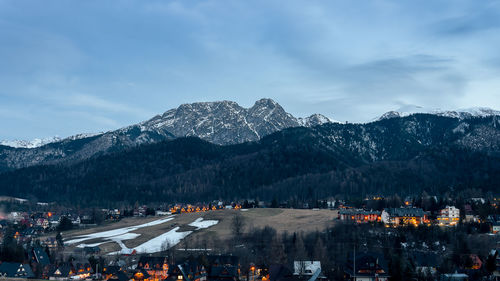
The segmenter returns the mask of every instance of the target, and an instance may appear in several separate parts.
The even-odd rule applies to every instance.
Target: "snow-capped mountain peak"
[[[9,147],[18,148],[35,148],[40,147],[47,144],[59,141],[61,140],[61,138],[57,136],[53,137],[45,138],[36,138],[32,140],[4,140],[0,141],[0,145],[9,146]]]
[[[305,118],[298,118],[298,121],[301,126],[307,127],[311,127],[319,125],[322,125],[326,123],[340,123],[339,121],[331,119],[321,114],[314,114],[310,116]]]

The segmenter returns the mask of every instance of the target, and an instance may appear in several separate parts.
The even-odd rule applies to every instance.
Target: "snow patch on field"
[[[183,239],[193,232],[192,231],[178,232],[179,227],[175,227],[175,228],[167,232],[148,241],[136,247],[137,252],[146,253],[150,253],[162,251],[162,245],[165,249],[170,248],[176,245]]]
[[[110,241],[123,240],[127,240],[137,238],[140,234],[130,233],[131,232],[137,230],[141,228],[153,226],[161,224],[169,221],[175,218],[171,216],[166,218],[135,226],[126,227],[112,230],[95,233],[80,236],[79,238],[69,240],[65,242],[66,245],[70,245],[80,243],[84,241],[95,239],[101,239]]]
[[[188,225],[190,226],[197,227],[197,230],[205,228],[208,228],[214,225],[218,224],[218,220],[205,220],[204,222],[203,218],[198,218],[193,222]]]
[[[134,249],[138,253],[153,253],[168,249],[176,245],[183,239],[193,232],[192,231],[178,232],[181,227],[175,227],[175,228],[146,242],[136,247],[132,248],[126,247],[121,240],[116,241],[121,248],[121,251],[113,252],[107,255],[126,254],[130,254],[134,252]]]
[[[173,247],[179,243],[194,231],[179,231],[180,227],[178,226],[133,248],[128,248],[124,243],[125,240],[133,240],[141,235],[131,232],[141,228],[158,225],[164,223],[173,219],[173,215],[166,218],[139,225],[127,227],[106,231],[84,235],[72,239],[65,242],[67,245],[76,244],[80,244],[76,247],[82,248],[96,246],[110,242],[116,242],[122,250],[110,253],[107,255],[128,254],[132,254],[133,252],[142,253],[153,253],[168,249]],[[207,228],[218,224],[219,220],[205,220],[200,217],[188,225],[196,228],[196,231]],[[97,243],[86,244],[81,242],[94,239],[102,239]]]

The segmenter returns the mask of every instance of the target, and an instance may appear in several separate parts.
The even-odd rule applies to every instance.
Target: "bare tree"
[[[245,226],[245,222],[244,217],[240,214],[238,213],[233,217],[231,227],[235,238],[239,238],[243,232]]]

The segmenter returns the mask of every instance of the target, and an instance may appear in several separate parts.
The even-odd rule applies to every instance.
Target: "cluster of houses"
[[[0,220],[0,242],[2,242],[6,229],[11,228],[17,229],[14,235],[14,239],[21,245],[30,245],[34,241],[39,239],[43,247],[55,248],[57,245],[54,238],[46,238],[40,239],[40,237],[49,232],[56,230],[60,223],[63,216],[71,221],[72,226],[77,227],[88,225],[93,225],[93,219],[91,214],[79,214],[66,212],[62,213],[48,212],[35,212],[31,213],[25,212],[10,212]]]
[[[188,213],[203,212],[220,210],[229,209],[241,209],[242,205],[238,203],[230,202],[232,203],[226,203],[222,201],[215,201],[209,204],[175,204],[155,209],[150,208],[145,205],[139,206],[133,209],[133,217],[145,217],[149,215],[161,216],[173,214]]]
[[[0,262],[0,278],[36,278],[54,280],[92,280],[129,281],[317,281],[324,281],[328,280],[323,271],[320,261],[308,260],[294,261],[291,265],[285,264],[258,265],[251,263],[248,268],[242,268],[238,256],[228,255],[215,255],[201,256],[197,258],[190,257],[180,262],[171,262],[166,256],[142,256],[137,259],[129,260],[115,260],[99,268],[99,263],[90,264],[90,260],[77,262],[76,260],[58,263],[52,263],[47,252],[39,247],[34,247],[29,251],[26,263]],[[345,280],[372,280],[387,281],[391,277],[388,268],[388,263],[381,252],[358,251],[350,255],[342,268]],[[407,253],[410,261],[415,267],[415,271],[422,276],[429,276],[438,277],[438,267],[443,257],[433,252],[412,251]],[[470,255],[471,264],[460,272],[441,274],[441,280],[467,280],[483,267],[485,262],[476,255]],[[500,249],[493,249],[488,258],[495,258],[495,269],[490,280],[500,280]]]
[[[39,278],[51,280],[88,280],[92,279],[118,281],[237,281],[241,280],[250,281],[305,281],[326,280],[321,269],[321,263],[317,261],[295,261],[292,268],[285,265],[259,266],[252,264],[246,270],[242,269],[238,257],[230,255],[214,255],[204,256],[203,263],[199,259],[189,258],[179,263],[170,262],[168,258],[163,256],[141,256],[136,262],[128,263],[122,260],[114,261],[100,269],[92,267],[90,263],[67,262],[58,264],[51,264],[46,253],[40,249],[33,249],[30,255],[30,263],[16,263],[6,262],[0,263],[0,277],[11,278]],[[36,270],[40,271],[37,275]]]
[[[469,205],[465,205],[466,213],[462,217],[459,209],[454,206],[448,206],[434,213],[428,212],[420,208],[410,207],[390,208],[386,208],[381,211],[347,208],[339,209],[338,219],[346,222],[363,223],[373,223],[378,222],[383,223],[387,226],[404,226],[411,225],[415,226],[424,225],[455,226],[462,221],[466,223],[486,223],[490,225],[491,234],[500,234],[500,215],[491,214],[486,217],[483,222],[477,215],[472,214],[468,210]]]
[[[433,223],[440,225],[452,226],[457,225],[460,220],[460,210],[452,206],[446,206],[446,208],[440,210],[435,219],[431,219],[429,213],[420,208],[407,207],[395,208],[386,208],[381,211],[376,211],[370,210],[370,211],[359,209],[344,209],[339,211],[338,219],[345,221],[349,221],[357,223],[381,222],[389,226],[399,226],[412,225],[416,226],[424,224],[429,225]]]
[[[67,280],[71,277],[74,279],[82,279],[90,278],[93,271],[89,262],[81,263],[68,263],[54,264],[49,257],[48,251],[39,246],[33,247],[28,251],[26,259],[27,263],[3,262],[0,263],[0,276],[6,278],[36,278],[34,277],[53,280]]]

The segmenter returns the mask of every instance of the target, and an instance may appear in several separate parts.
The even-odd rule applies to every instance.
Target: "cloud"
[[[293,0],[285,2],[270,0],[242,1],[109,1],[82,1],[58,3],[29,1],[0,1],[0,76],[2,108],[14,108],[27,116],[34,116],[31,121],[17,119],[16,123],[20,134],[38,137],[55,127],[62,129],[56,133],[65,136],[82,126],[82,131],[100,131],[139,122],[183,103],[228,99],[250,107],[256,99],[265,96],[274,98],[293,114],[303,116],[318,112],[336,119],[355,121],[366,121],[388,110],[396,109],[403,104],[414,104],[426,107],[488,106],[498,84],[495,79],[499,68],[498,57],[500,8],[497,1],[478,2],[469,0],[420,2],[382,0],[358,2],[345,0],[325,2]],[[0,122],[0,131],[13,129]]]
[[[461,15],[448,18],[439,21],[432,26],[439,36],[452,36],[456,37],[473,35],[480,32],[495,30],[500,28],[500,14],[499,9],[500,7],[498,3],[492,3],[484,5],[477,5],[476,9],[467,12]]]
[[[115,112],[131,114],[143,116],[151,112],[149,112],[136,107],[131,106],[113,101],[109,101],[99,97],[86,94],[70,94],[70,95],[50,97],[51,100],[60,104],[61,105],[71,107],[89,108],[92,109],[107,112]]]

